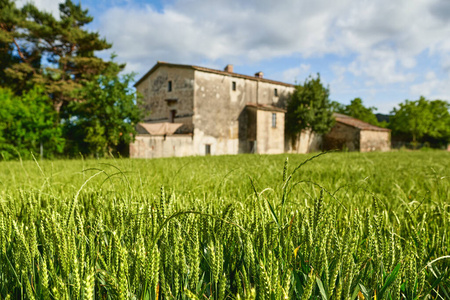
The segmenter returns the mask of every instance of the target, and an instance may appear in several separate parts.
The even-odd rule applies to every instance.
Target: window
[[[169,121],[170,123],[174,123],[174,122],[176,115],[176,110],[170,110],[170,114]]]
[[[232,83],[232,90],[235,91],[236,91],[236,83],[234,80]]]
[[[276,128],[276,113],[272,113],[272,128]]]
[[[277,97],[278,97],[278,91],[275,87],[274,92],[274,96]]]
[[[211,155],[211,146],[210,144],[206,144],[205,147],[205,155]]]
[[[168,92],[171,92],[172,90],[172,81],[168,81]]]

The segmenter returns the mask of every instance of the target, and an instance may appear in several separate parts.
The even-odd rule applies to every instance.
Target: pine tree
[[[20,61],[32,64],[39,60],[40,58],[34,56],[33,53],[23,52],[26,50],[19,46],[19,40],[23,39],[24,34],[20,31],[25,21],[23,13],[18,9],[13,1],[9,0],[0,0],[0,85],[10,87],[14,85],[18,86],[14,76],[7,76],[9,75],[13,75],[12,68],[18,68]],[[30,78],[20,78],[20,81],[25,81]]]
[[[8,88],[3,101],[10,104],[12,99],[17,102],[30,103],[27,99],[40,99],[36,117],[42,117],[48,121],[31,120],[26,127],[3,122],[0,126],[0,151],[11,146],[14,153],[18,148],[13,137],[23,141],[20,151],[25,154],[30,151],[36,151],[36,145],[46,143],[55,136],[53,153],[59,153],[66,141],[66,154],[74,149],[85,154],[102,154],[116,151],[121,147],[126,149],[129,142],[133,139],[135,132],[134,126],[141,118],[136,104],[138,100],[134,91],[128,88],[133,75],[117,76],[124,66],[112,61],[106,61],[96,56],[96,52],[108,49],[112,46],[97,32],[90,32],[84,27],[94,20],[87,10],[69,0],[59,5],[60,17],[56,18],[50,13],[38,10],[33,4],[27,4],[21,8],[17,8],[13,0],[0,0],[0,85]],[[12,104],[1,111],[5,120],[10,120],[13,115],[28,112],[25,106],[19,112]],[[33,121],[43,129],[36,132]],[[54,108],[48,111],[45,105]],[[61,136],[62,128],[65,135]],[[49,124],[48,119],[54,124]]]
[[[98,32],[90,32],[83,28],[93,20],[87,10],[69,0],[60,5],[60,20],[56,19],[51,13],[39,11],[33,4],[26,4],[20,11],[8,0],[0,0],[5,2],[4,7],[13,7],[4,13],[2,9],[2,36],[7,36],[3,40],[9,43],[9,49],[12,45],[20,60],[4,70],[7,76],[16,82],[15,91],[28,89],[36,84],[44,87],[46,91],[51,97],[56,111],[60,112],[61,106],[75,100],[79,100],[77,93],[84,83],[109,70],[108,66],[112,62],[106,62],[95,56],[95,51],[107,50],[112,46],[106,40],[101,38]]]

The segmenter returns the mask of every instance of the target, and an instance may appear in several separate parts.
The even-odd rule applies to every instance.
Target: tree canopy
[[[71,0],[67,0],[59,5],[60,16],[56,19],[52,14],[38,10],[34,5],[29,3],[20,8],[16,7],[15,2],[10,0],[0,0],[0,86],[5,87],[3,101],[20,97],[22,102],[26,101],[30,91],[39,92],[42,97],[46,96],[46,101],[39,101],[40,105],[44,103],[51,106],[41,111],[46,120],[52,120],[54,130],[62,130],[62,134],[56,135],[66,141],[65,153],[73,153],[77,151],[87,154],[111,151],[117,144],[130,142],[135,133],[134,125],[139,118],[136,93],[128,88],[132,75],[118,76],[125,66],[112,61],[106,61],[96,56],[97,52],[112,47],[98,32],[91,32],[85,28],[93,19],[87,9],[83,9],[81,4],[74,4]],[[119,139],[116,134],[111,133],[111,125],[124,137]],[[24,135],[29,135],[32,141],[33,131],[25,131]],[[105,111],[111,111],[120,112],[105,115]],[[103,125],[99,126],[93,119],[100,120]]]
[[[324,134],[328,132],[334,124],[334,120],[331,109],[331,103],[329,99],[329,89],[321,83],[320,75],[318,73],[316,78],[309,76],[305,81],[303,85],[297,85],[293,94],[288,102],[286,117],[286,132],[291,135],[295,135],[306,129],[310,129],[313,132],[320,134]]]
[[[392,116],[390,119],[389,127],[395,135],[403,135],[412,140],[413,143],[423,142],[430,138],[440,143],[450,143],[450,112],[449,114],[450,105],[448,102],[440,100],[436,100],[430,101],[421,96],[419,100],[413,101],[406,100],[404,103],[400,103],[399,108],[396,108],[391,112]]]
[[[57,116],[51,105],[51,100],[44,92],[42,88],[36,86],[32,89],[19,96],[14,95],[12,91],[6,88],[0,88],[0,153],[5,158],[15,157],[19,155],[25,158],[30,157],[31,152],[40,153],[40,148],[45,149],[45,156],[50,157],[56,153],[62,153],[64,145],[64,140],[61,126],[55,126]]]
[[[103,153],[116,152],[117,148],[123,145],[128,145],[133,139],[132,133],[136,124],[141,118],[141,112],[136,105],[136,96],[129,87],[133,77],[132,73],[121,77],[110,75],[99,75],[94,80],[87,83],[81,91],[81,96],[86,101],[74,102],[70,103],[65,113],[66,120],[65,129],[66,135],[71,137],[69,142],[72,154],[83,153]]]
[[[94,52],[108,49],[112,46],[96,32],[90,32],[82,28],[94,20],[83,8],[67,0],[60,4],[60,20],[58,20],[50,13],[40,11],[32,4],[27,4],[20,10],[16,9],[13,4],[8,4],[9,10],[2,13],[2,28],[6,28],[4,35],[14,51],[15,61],[5,72],[6,76],[14,79],[16,91],[30,88],[30,85],[39,84],[50,94],[57,112],[63,104],[77,97],[73,94],[83,83],[92,79],[106,70],[109,63],[95,56]]]
[[[347,115],[363,121],[376,126],[386,127],[387,126],[386,122],[379,122],[374,112],[378,109],[375,107],[364,107],[362,98],[356,98],[351,100],[350,104],[344,105],[334,101],[332,103],[332,107],[333,111],[339,113]]]

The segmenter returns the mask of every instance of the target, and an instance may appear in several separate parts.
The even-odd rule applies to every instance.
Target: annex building
[[[179,156],[236,154],[243,153],[276,154],[287,152],[295,152],[304,153],[321,148],[323,138],[304,132],[294,144],[285,137],[284,122],[286,102],[295,89],[294,85],[264,78],[262,72],[258,72],[251,76],[234,73],[232,65],[227,65],[223,71],[197,66],[159,62],[134,85],[143,98],[142,108],[145,120],[137,125],[137,135],[134,143],[130,143],[130,158],[149,158]]]
[[[371,151],[389,151],[391,148],[391,130],[386,128],[378,127],[349,116],[337,113],[334,113],[334,117],[336,122],[328,134],[323,137],[323,145],[325,150],[342,149],[350,151],[370,152]]]

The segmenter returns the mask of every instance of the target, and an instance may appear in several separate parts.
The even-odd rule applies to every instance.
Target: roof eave
[[[362,128],[356,125],[347,123],[343,121],[337,120],[336,118],[336,122],[361,130],[370,131],[390,132],[391,130],[387,128],[385,128],[379,127],[379,129],[373,128]],[[378,126],[372,125],[373,126],[377,127]]]
[[[150,75],[158,68],[161,66],[176,67],[184,68],[195,69],[194,66],[190,65],[178,64],[167,63],[165,62],[157,61],[157,63],[144,75],[132,86],[136,87]]]
[[[165,66],[172,67],[187,68],[199,71],[233,77],[251,80],[270,83],[294,88],[296,86],[291,84],[273,80],[269,79],[254,77],[247,75],[235,73],[231,73],[224,71],[218,70],[202,67],[192,65],[176,64],[169,63],[158,61],[151,69],[136,82],[133,86],[136,87],[150,75],[158,68],[163,65]]]

